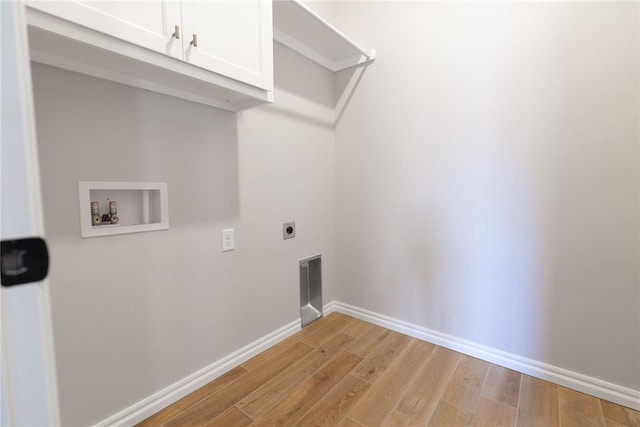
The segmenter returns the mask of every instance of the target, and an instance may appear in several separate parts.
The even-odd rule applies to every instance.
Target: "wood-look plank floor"
[[[572,427],[593,426],[612,427],[627,426],[640,427],[640,412],[605,401],[361,321],[339,313],[333,313],[308,326],[298,333],[239,366],[142,422],[137,426],[304,426],[308,425],[352,427],[385,426],[499,426],[530,427],[551,426]]]

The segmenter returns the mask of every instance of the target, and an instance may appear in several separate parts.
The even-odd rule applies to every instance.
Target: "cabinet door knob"
[[[192,46],[196,47],[198,46],[197,35],[197,34],[193,34],[192,38],[192,42],[191,40],[190,45],[194,45]]]
[[[177,24],[172,35],[175,39],[179,39],[180,37],[180,28]]]

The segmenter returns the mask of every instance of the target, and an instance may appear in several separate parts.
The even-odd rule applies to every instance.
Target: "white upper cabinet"
[[[181,58],[182,52],[182,42],[174,37],[175,26],[181,26],[181,6],[179,1],[171,1],[158,0],[150,1],[28,1],[28,6],[91,29],[154,51]]]
[[[273,83],[273,47],[272,4],[270,0],[181,1],[177,0],[148,0],[144,1],[27,1],[28,10],[27,19],[30,29],[31,56],[34,61],[235,111],[272,101]]]
[[[272,63],[272,42],[271,3],[266,1],[182,1],[182,9],[185,61],[206,69],[214,69],[226,75],[264,89],[273,90]]]

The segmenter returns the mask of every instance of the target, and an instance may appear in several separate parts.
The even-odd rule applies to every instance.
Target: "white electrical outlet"
[[[232,229],[223,229],[222,232],[222,250],[223,252],[230,251],[234,250],[234,230]]]

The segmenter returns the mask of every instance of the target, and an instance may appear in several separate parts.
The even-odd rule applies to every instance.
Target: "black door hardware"
[[[0,266],[2,287],[6,287],[40,281],[47,276],[49,264],[49,259],[47,247],[45,241],[39,238],[25,238],[27,239],[9,240],[5,240],[1,241],[1,259]]]

